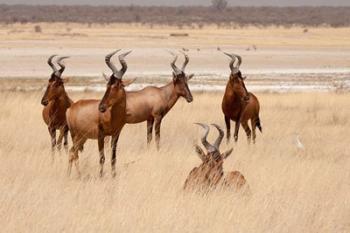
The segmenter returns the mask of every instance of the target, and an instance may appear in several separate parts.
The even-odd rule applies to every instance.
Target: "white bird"
[[[305,148],[300,139],[300,137],[297,133],[295,137],[294,143],[298,149],[303,150],[305,150]]]

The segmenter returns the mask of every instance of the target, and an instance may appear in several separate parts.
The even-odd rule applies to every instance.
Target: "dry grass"
[[[259,134],[256,146],[248,146],[242,130],[240,134],[240,141],[225,165],[225,170],[236,169],[245,174],[253,194],[247,197],[232,193],[218,191],[205,196],[183,193],[181,189],[188,172],[199,163],[192,146],[201,131],[192,122],[216,122],[223,126],[223,119],[220,108],[221,94],[195,95],[195,102],[190,105],[181,100],[164,120],[162,131],[162,148],[159,153],[153,148],[146,150],[146,125],[142,124],[125,127],[120,140],[117,165],[118,175],[116,179],[111,179],[109,157],[107,153],[106,174],[102,180],[98,176],[98,156],[96,142],[90,140],[79,160],[83,176],[79,181],[74,172],[71,178],[66,177],[67,157],[65,153],[55,155],[54,162],[50,156],[49,136],[41,117],[40,94],[0,93],[1,110],[0,115],[0,168],[0,223],[2,232],[350,232],[350,204],[349,200],[350,186],[350,164],[349,149],[350,116],[349,94],[259,94],[262,105],[261,116],[265,134]],[[305,151],[298,151],[294,144],[295,134],[299,134],[305,146]],[[91,94],[73,95],[74,99],[91,97]]]

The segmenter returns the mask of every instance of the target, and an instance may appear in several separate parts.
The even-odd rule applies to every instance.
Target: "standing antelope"
[[[195,145],[195,149],[197,154],[202,161],[201,165],[192,169],[187,178],[184,185],[184,189],[187,190],[208,191],[215,188],[219,186],[232,188],[236,191],[240,190],[246,183],[244,176],[238,171],[229,172],[222,181],[224,174],[223,167],[223,163],[226,158],[232,153],[233,149],[229,150],[222,154],[219,149],[221,143],[224,136],[223,130],[216,124],[211,124],[218,130],[219,134],[213,145],[207,141],[207,137],[209,132],[209,126],[201,123],[196,123],[205,129],[205,132],[201,139],[201,141],[207,152],[204,152],[199,145]]]
[[[150,86],[138,91],[126,91],[126,122],[129,124],[135,124],[147,121],[147,143],[150,144],[152,137],[153,124],[155,126],[155,137],[157,149],[159,149],[160,139],[160,129],[162,120],[165,116],[175,104],[180,97],[184,97],[188,103],[192,102],[193,98],[190,90],[188,86],[188,82],[194,75],[192,74],[188,76],[185,73],[185,69],[189,61],[189,57],[184,53],[185,60],[181,69],[178,68],[175,64],[177,57],[176,55],[171,65],[173,72],[173,80],[165,86],[159,87]]]
[[[123,81],[122,78],[127,70],[127,65],[124,58],[132,51],[119,55],[119,60],[122,67],[121,70],[117,70],[116,66],[110,61],[111,57],[121,50],[116,50],[104,58],[107,65],[113,72],[108,81],[106,91],[101,101],[92,99],[88,100],[81,100],[73,104],[67,111],[67,120],[73,141],[73,145],[70,151],[68,171],[70,175],[73,161],[75,162],[76,168],[80,177],[80,172],[78,164],[78,151],[82,151],[83,146],[87,139],[97,139],[100,158],[100,176],[103,176],[103,166],[105,161],[104,148],[104,138],[107,136],[112,136],[112,154],[111,165],[113,178],[116,174],[115,171],[117,142],[121,131],[126,122],[126,96],[124,87],[130,84],[130,81]]]
[[[262,129],[260,121],[259,114],[260,107],[259,102],[256,96],[252,93],[248,92],[245,86],[244,81],[245,77],[243,77],[239,69],[242,62],[242,58],[239,55],[224,53],[231,58],[230,66],[231,72],[229,80],[226,86],[225,95],[224,93],[222,104],[222,110],[224,114],[227,132],[227,142],[229,142],[231,134],[230,130],[231,126],[230,121],[235,121],[234,139],[236,143],[238,140],[239,125],[241,124],[245,131],[248,138],[249,143],[251,139],[251,132],[253,135],[253,143],[255,143],[256,135],[256,126],[262,133]],[[248,120],[251,120],[252,132],[248,125]],[[234,66],[236,59],[238,60],[237,64],[238,65]]]
[[[48,60],[48,65],[52,68],[53,72],[50,78],[45,92],[42,98],[41,103],[44,107],[42,114],[44,121],[48,127],[49,132],[51,137],[51,146],[53,152],[56,145],[56,130],[60,131],[59,137],[57,143],[57,148],[60,150],[62,143],[64,137],[64,146],[67,150],[68,144],[68,128],[66,118],[66,112],[69,107],[74,103],[68,96],[65,90],[64,81],[61,77],[65,69],[65,65],[61,62],[68,57],[58,57],[57,62],[60,67],[59,71],[53,63],[52,60],[56,55],[52,55]]]

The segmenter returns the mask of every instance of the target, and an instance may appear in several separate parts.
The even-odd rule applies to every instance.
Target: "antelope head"
[[[244,101],[248,101],[249,99],[249,94],[245,86],[244,81],[247,78],[242,76],[240,69],[239,69],[242,62],[242,60],[241,56],[235,54],[231,54],[224,52],[224,54],[231,58],[230,65],[231,75],[230,73],[229,83],[234,93],[238,96]],[[237,59],[237,63],[235,65],[235,63]]]
[[[220,152],[219,148],[221,143],[224,136],[223,130],[216,124],[211,124],[218,130],[219,134],[213,145],[206,140],[209,133],[209,126],[205,124],[199,123],[195,123],[202,127],[205,131],[204,135],[202,136],[201,141],[205,149],[204,151],[199,145],[195,145],[195,149],[197,154],[203,163],[198,167],[194,168],[190,173],[185,183],[184,189],[191,188],[197,188],[204,189],[211,188],[215,187],[223,176],[223,161],[232,153],[233,149],[231,149],[223,153]]]
[[[70,57],[60,57],[57,59],[57,63],[60,67],[60,69],[57,69],[53,63],[52,60],[57,55],[53,55],[49,57],[48,62],[49,66],[52,68],[53,72],[50,77],[46,90],[43,97],[42,96],[41,104],[45,106],[48,105],[49,101],[50,101],[57,98],[61,96],[65,93],[64,84],[65,80],[61,77],[65,69],[65,64],[64,66],[63,60]]]
[[[108,78],[104,77],[108,80],[107,85],[106,91],[99,105],[99,111],[103,113],[104,112],[109,108],[119,101],[125,97],[125,92],[124,87],[130,85],[132,81],[123,81],[122,78],[128,68],[125,59],[126,56],[132,52],[130,51],[119,55],[119,61],[122,67],[119,71],[114,64],[110,61],[113,56],[118,52],[121,50],[119,49],[105,56],[105,61],[107,65],[112,71],[112,75]]]
[[[189,58],[187,54],[183,53],[185,60],[181,69],[178,68],[175,63],[176,63],[178,56],[172,53],[173,57],[174,55],[174,59],[171,63],[171,66],[173,70],[173,81],[175,89],[175,92],[180,96],[184,97],[188,103],[192,102],[193,101],[193,97],[190,90],[188,86],[188,81],[192,79],[194,75],[194,74],[189,75],[189,76],[185,74],[185,69],[187,65],[189,62]]]

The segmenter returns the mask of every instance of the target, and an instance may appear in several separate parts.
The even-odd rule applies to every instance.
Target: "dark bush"
[[[43,22],[64,22],[87,23],[98,23],[102,24],[115,23],[128,23],[139,22],[150,25],[160,24],[175,25],[195,25],[215,24],[219,27],[234,27],[238,25],[241,27],[249,25],[254,25],[258,27],[275,25],[282,26],[287,28],[296,25],[307,27],[326,25],[334,27],[341,27],[350,26],[350,7],[263,7],[231,7],[221,8],[225,5],[223,4],[219,10],[213,10],[213,7],[151,7],[129,6],[124,7],[110,6],[52,6],[0,5],[0,23],[30,22],[34,23]]]

